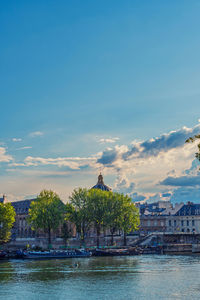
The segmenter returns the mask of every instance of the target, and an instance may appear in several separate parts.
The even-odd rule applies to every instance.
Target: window
[[[181,220],[181,226],[184,226],[184,220]]]
[[[189,220],[187,220],[187,226],[189,226]]]
[[[192,221],[192,226],[196,225],[195,224],[195,221],[193,219]]]
[[[169,220],[169,226],[171,226],[171,220]]]
[[[174,220],[174,226],[176,226],[176,220]]]
[[[184,228],[183,227],[182,232],[184,232]]]

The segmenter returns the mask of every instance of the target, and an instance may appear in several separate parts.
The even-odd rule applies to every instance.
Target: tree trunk
[[[126,232],[124,232],[124,246],[126,246],[127,242],[126,236]]]
[[[115,245],[114,244],[114,235],[112,231],[111,233],[111,246]]]
[[[48,240],[49,246],[48,246],[50,249],[51,241],[51,228],[49,226],[48,231]]]
[[[81,247],[85,245],[85,229],[83,226],[82,230],[81,239]]]
[[[97,227],[97,248],[99,248],[99,241],[100,233],[100,229],[101,228]]]

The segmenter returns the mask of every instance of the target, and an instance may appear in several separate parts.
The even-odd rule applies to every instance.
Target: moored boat
[[[73,250],[59,251],[55,250],[45,251],[17,251],[16,256],[16,258],[29,259],[57,259],[74,258],[85,257],[89,257],[92,255],[91,252],[87,251],[83,249],[79,249],[81,250]]]
[[[0,260],[6,258],[7,254],[5,251],[0,251]]]
[[[134,255],[138,255],[142,253],[140,248],[132,247],[131,248],[123,249],[95,249],[95,251],[93,253],[94,256],[123,256]]]

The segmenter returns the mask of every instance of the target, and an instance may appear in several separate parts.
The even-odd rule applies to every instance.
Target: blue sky
[[[197,184],[191,186],[191,177],[188,185],[168,185],[167,177],[199,176],[198,168],[193,160],[194,145],[184,145],[184,138],[198,130],[200,85],[200,63],[199,56],[200,50],[199,25],[200,1],[156,1],[152,0],[136,1],[86,1],[19,1],[1,1],[0,8],[0,100],[1,108],[0,137],[0,193],[6,193],[10,199],[19,199],[36,195],[43,187],[55,189],[66,200],[72,189],[78,186],[89,187],[95,183],[97,174],[101,169],[107,183],[119,191],[130,192],[134,199],[140,196],[146,199],[163,199],[162,195],[170,194],[174,201],[181,201],[183,197],[181,191],[190,200],[197,192]],[[169,147],[159,147],[159,152],[155,155],[156,144],[149,142],[156,137],[162,141],[164,132],[170,140],[174,138],[181,141],[174,147],[172,142]],[[147,150],[145,142],[154,149],[151,156],[134,158],[128,154],[134,144],[136,148]],[[171,160],[172,151],[175,158],[180,155],[169,169],[167,159]],[[166,167],[160,168],[160,158],[166,161]],[[145,164],[146,176],[140,167]],[[108,164],[104,157],[111,159]],[[172,134],[172,130],[177,132],[177,136]]]

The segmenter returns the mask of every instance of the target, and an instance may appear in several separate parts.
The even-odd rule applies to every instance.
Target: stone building
[[[10,244],[14,246],[19,247],[25,246],[28,244],[31,246],[36,246],[47,247],[48,243],[47,235],[41,231],[34,232],[31,228],[27,221],[28,213],[30,206],[31,202],[37,199],[27,199],[29,200],[24,200],[11,202],[15,210],[16,214],[16,220],[12,229],[11,239]],[[52,243],[54,247],[61,247],[63,244],[63,240],[60,228],[56,232],[52,233]],[[101,174],[98,177],[97,184],[92,187],[92,189],[100,189],[104,191],[111,191],[111,188],[104,184],[103,177]],[[71,243],[75,245],[79,243],[79,237],[77,233],[73,224],[69,224],[72,234]],[[86,235],[86,240],[90,241],[90,243],[95,244],[96,240],[96,231],[91,229],[87,236]],[[4,203],[7,202],[6,196],[4,194],[3,198],[0,198],[0,202]],[[101,238],[105,238],[104,233],[102,233]]]
[[[104,183],[103,177],[101,173],[100,174],[98,177],[98,181],[96,185],[91,188],[94,189],[99,189],[103,191],[111,191],[112,189],[106,185]]]
[[[191,234],[200,234],[200,204],[196,204],[189,202],[186,204],[180,203],[173,206],[170,202],[166,202],[162,201],[163,203],[159,202],[148,204],[147,203],[139,205],[140,211],[140,233],[146,234],[156,232],[160,232],[172,234],[184,233]]]
[[[196,204],[189,202],[187,204],[183,205],[182,206],[176,213],[172,215],[168,215],[166,222],[166,226],[167,232],[176,233],[193,233],[199,234],[200,232],[200,204]]]
[[[158,201],[158,202],[147,204],[149,203],[139,204],[137,205],[140,211],[140,227],[139,232],[144,234],[148,234],[154,232],[169,232],[168,219],[174,216],[177,212],[183,205],[181,202],[181,204],[177,204],[173,206],[170,201]]]

